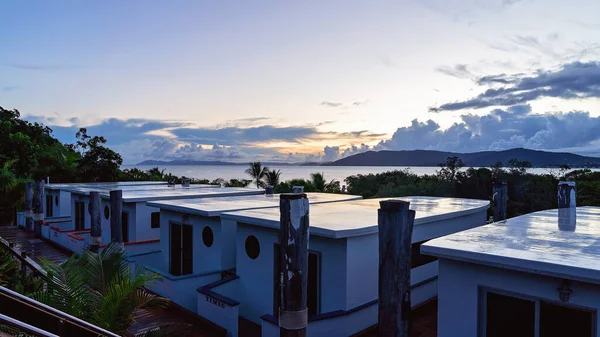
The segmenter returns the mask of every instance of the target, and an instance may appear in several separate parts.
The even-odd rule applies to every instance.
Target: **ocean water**
[[[281,181],[297,178],[309,179],[311,173],[319,172],[323,173],[326,180],[335,179],[343,183],[345,178],[352,175],[360,174],[379,173],[389,171],[406,169],[408,167],[374,166],[270,166],[269,169],[277,169],[281,170]],[[251,179],[245,172],[247,165],[165,165],[158,168],[165,169],[165,172],[169,172],[173,175],[212,180],[222,178],[226,180],[233,179]],[[414,173],[419,175],[428,174],[434,174],[440,167],[410,167],[409,169]],[[157,165],[123,165],[122,169],[135,167],[142,170],[149,170]],[[528,172],[536,174],[548,174],[552,169],[538,168],[528,170]]]

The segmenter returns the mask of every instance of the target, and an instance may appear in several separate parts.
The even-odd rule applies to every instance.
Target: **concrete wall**
[[[71,214],[71,193],[69,192],[63,191],[61,190],[58,195],[59,195],[59,204],[58,208],[55,208],[55,216],[58,209],[58,216],[70,216]]]
[[[377,304],[375,304],[350,314],[329,319],[314,321],[309,322],[305,333],[309,337],[321,337],[344,336],[350,336],[373,325],[373,320],[377,321]],[[262,337],[279,337],[279,327],[268,321],[262,319]]]
[[[347,272],[344,281],[346,285],[346,300],[342,309],[348,310],[369,302],[378,298],[378,277],[379,255],[378,233],[369,235],[356,237],[347,238],[347,255],[346,264]]]
[[[197,288],[203,286],[221,279],[221,272],[202,274],[193,274],[181,276],[172,276],[160,270],[149,267],[145,267],[149,272],[153,272],[163,277],[161,280],[147,287],[147,288],[156,293],[171,300],[181,306],[193,312],[198,312],[198,295]]]
[[[479,309],[479,296],[481,288],[488,288],[521,295],[560,303],[559,294],[557,290],[561,283],[561,279],[516,271],[442,259],[439,264],[438,299],[438,337],[451,337],[455,336],[472,337],[478,337]],[[573,282],[571,286],[573,292],[567,305],[584,307],[595,310],[600,310],[600,286],[578,282]],[[600,337],[600,329],[596,335]]]
[[[111,240],[111,233],[110,218],[112,213],[112,209],[110,207],[110,200],[102,198],[101,201],[101,206],[100,213],[102,233],[102,244],[108,244]],[[129,232],[129,241],[136,241],[135,230],[135,226],[136,216],[137,212],[135,203],[122,203],[122,212],[129,212],[129,222],[128,226]],[[86,228],[90,229],[89,215],[90,214],[86,213]],[[108,207],[108,217],[105,216],[105,207]],[[74,220],[74,211],[73,213],[73,222]]]
[[[276,230],[257,226],[250,226],[238,223],[237,248],[237,268],[236,273],[240,276],[241,284],[240,298],[233,298],[241,303],[239,311],[241,316],[257,323],[261,324],[260,316],[266,314],[273,314],[274,277],[273,273],[274,259],[274,245],[278,242]],[[345,285],[346,271],[346,240],[331,240],[311,235],[309,242],[309,250],[321,253],[321,293],[326,295],[321,296],[321,312],[325,312],[345,309],[346,302],[346,289]],[[256,236],[260,244],[260,254],[257,259],[253,260],[248,257],[245,250],[245,244],[246,238],[251,235]]]
[[[153,207],[147,206],[145,202],[137,202],[135,208],[136,206],[136,213],[135,224],[132,223],[133,230],[134,236],[130,238],[136,241],[140,241],[151,240],[160,238],[160,228],[151,228],[151,214],[154,212],[160,212],[160,209]]]
[[[201,293],[198,293],[198,315],[199,315],[228,330],[227,335],[229,337],[238,337],[238,327],[239,305],[229,305],[223,302]],[[240,287],[240,279],[236,279],[211,289],[216,293],[231,298],[235,298],[239,297]]]
[[[193,273],[202,273],[211,271],[231,269],[235,267],[235,260],[233,256],[235,253],[235,228],[228,228],[223,232],[219,217],[206,217],[162,210],[160,217],[161,221],[160,236],[160,249],[162,252],[162,262],[165,267],[165,272],[168,272],[170,261],[170,223],[172,222],[187,225],[192,225],[193,237]],[[202,232],[206,226],[212,230],[213,236],[213,244],[208,248],[203,241]]]

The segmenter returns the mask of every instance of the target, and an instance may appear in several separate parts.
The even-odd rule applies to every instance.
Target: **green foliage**
[[[267,170],[267,171],[264,178],[265,180],[265,184],[268,186],[276,186],[280,183],[281,170],[277,170],[273,169],[274,170]]]
[[[76,133],[77,142],[71,148],[80,151],[81,157],[77,162],[77,168],[85,181],[116,181],[119,174],[119,168],[122,163],[122,158],[119,154],[105,146],[107,140],[101,136],[88,136],[86,128],[82,128]]]
[[[42,260],[41,264],[47,274],[44,278],[47,287],[30,295],[34,299],[69,314],[87,321],[95,325],[119,334],[124,334],[133,322],[134,312],[139,309],[168,305],[168,300],[149,293],[143,288],[160,279],[154,274],[143,273],[141,269],[137,270],[132,274],[124,258],[125,254],[123,249],[118,245],[111,243],[103,251],[98,254],[85,250],[80,257],[72,257],[59,266],[47,260]]]
[[[267,166],[263,167],[261,161],[256,161],[258,162],[250,162],[248,168],[244,171],[249,175],[250,175],[255,183],[257,188],[264,188],[265,184],[262,179],[263,179],[269,170]]]
[[[440,163],[439,165],[441,169],[437,173],[440,178],[444,180],[450,181],[454,181],[458,171],[464,166],[463,160],[456,156],[448,157],[444,163]]]
[[[384,172],[379,174],[355,175],[346,178],[348,193],[361,195],[365,198],[380,197],[395,197],[421,195],[429,196],[470,198],[491,200],[493,182],[506,181],[508,186],[508,216],[511,217],[545,209],[557,208],[557,197],[556,192],[558,181],[557,176],[549,174],[543,175],[528,174],[526,171],[531,163],[518,161],[511,161],[509,169],[505,170],[499,161],[490,168],[470,168],[464,171],[455,171],[454,179],[450,179],[453,173],[430,175],[416,175],[409,170]],[[567,174],[562,174],[562,179],[571,180],[577,182],[577,205],[600,205],[600,172],[595,172],[588,169],[573,171]],[[493,205],[488,212],[493,213]]]

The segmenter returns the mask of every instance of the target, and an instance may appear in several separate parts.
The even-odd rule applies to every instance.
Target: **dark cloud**
[[[357,101],[352,103],[353,106],[358,107],[364,106],[370,103],[370,100],[367,100],[363,101]]]
[[[484,77],[479,79],[479,85],[488,84],[494,81],[506,85],[500,88],[487,90],[481,94],[469,100],[443,104],[438,107],[431,107],[430,111],[435,112],[447,110],[459,110],[469,108],[476,109],[494,106],[508,106],[527,103],[542,97],[553,97],[565,99],[579,99],[591,97],[600,97],[600,62],[574,62],[564,65],[561,69],[554,71],[545,71],[539,70],[532,76],[527,76],[522,74],[512,75],[503,74]],[[501,83],[504,79],[507,83]]]
[[[439,67],[435,69],[436,71],[446,75],[462,79],[468,79],[473,77],[474,75],[467,69],[467,65],[463,64],[458,64],[452,67],[445,66]]]
[[[336,108],[341,106],[344,104],[336,102],[334,102],[324,101],[320,103],[320,105],[328,107]]]
[[[424,122],[413,120],[410,126],[398,128],[391,138],[378,144],[377,149],[390,149],[394,150],[423,149],[466,152],[489,150],[500,150],[518,147],[552,150],[573,147],[588,147],[600,139],[600,117],[593,117],[587,112],[577,112],[546,114],[533,114],[529,105],[521,105],[503,109],[495,109],[487,115],[481,116],[471,114],[461,115],[461,122],[456,123],[447,129],[442,129],[439,124],[431,120]]]

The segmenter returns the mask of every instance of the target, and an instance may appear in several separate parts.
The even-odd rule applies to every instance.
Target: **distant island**
[[[561,165],[568,165],[572,167],[600,167],[600,158],[579,155],[571,153],[542,151],[519,148],[501,151],[487,151],[468,153],[460,153],[428,150],[378,151],[370,151],[349,156],[332,162],[322,163],[292,163],[266,162],[262,165],[271,166],[288,166],[292,165],[315,166],[393,166],[416,167],[421,166],[432,167],[444,162],[449,157],[458,156],[467,167],[488,167],[499,161],[506,165],[510,159],[516,159],[530,162],[535,167],[557,167]],[[204,161],[182,160],[165,161],[147,160],[136,165],[247,165],[247,163],[241,163],[218,161]]]

